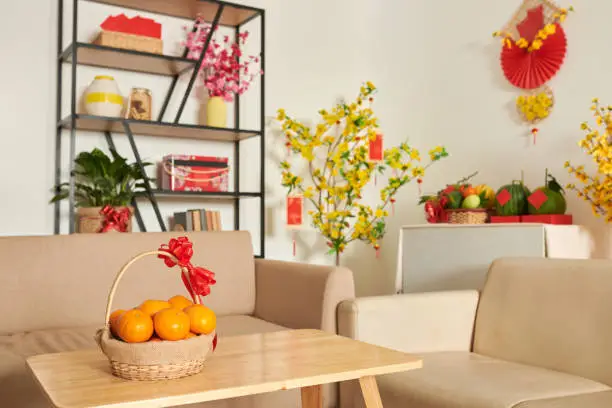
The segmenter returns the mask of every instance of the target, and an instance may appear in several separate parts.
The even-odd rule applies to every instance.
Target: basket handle
[[[119,282],[127,270],[136,262],[145,257],[153,255],[164,255],[171,259],[178,264],[177,258],[172,254],[165,251],[155,250],[142,253],[134,257],[125,264],[118,273],[111,287],[107,302],[105,317],[105,327],[109,330],[109,321],[111,313],[111,307]],[[191,285],[188,269],[185,267],[180,267],[182,272],[185,276],[188,283]],[[194,296],[194,301],[197,305],[201,303],[199,296]]]

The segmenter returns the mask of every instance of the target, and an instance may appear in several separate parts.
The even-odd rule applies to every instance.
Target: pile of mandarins
[[[167,301],[159,300],[146,300],[139,307],[129,310],[115,310],[110,316],[109,323],[111,331],[114,337],[129,343],[140,343],[150,341],[175,341],[187,339],[202,334],[210,334],[216,329],[216,316],[210,308],[199,304],[195,304],[184,296],[177,295]]]

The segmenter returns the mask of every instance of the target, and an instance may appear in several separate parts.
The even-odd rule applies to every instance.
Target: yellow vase
[[[227,107],[226,103],[222,97],[216,96],[209,99],[207,105],[207,125],[213,127],[226,127],[227,121]]]

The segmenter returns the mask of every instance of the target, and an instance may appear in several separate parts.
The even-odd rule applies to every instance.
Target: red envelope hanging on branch
[[[377,133],[375,139],[368,139],[369,144],[368,147],[368,157],[369,161],[374,162],[378,162],[383,161],[384,157],[383,139],[383,135],[381,133]]]

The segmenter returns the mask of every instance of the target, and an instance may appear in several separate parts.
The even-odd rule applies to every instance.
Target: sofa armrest
[[[407,352],[468,351],[471,347],[475,316],[479,295],[477,291],[448,291],[363,298],[343,302],[339,308],[339,334],[358,340]]]
[[[261,319],[293,329],[312,328],[337,333],[337,309],[340,302],[355,298],[352,272],[348,268],[316,265],[260,259],[255,259],[256,296],[255,309],[255,316]]]

